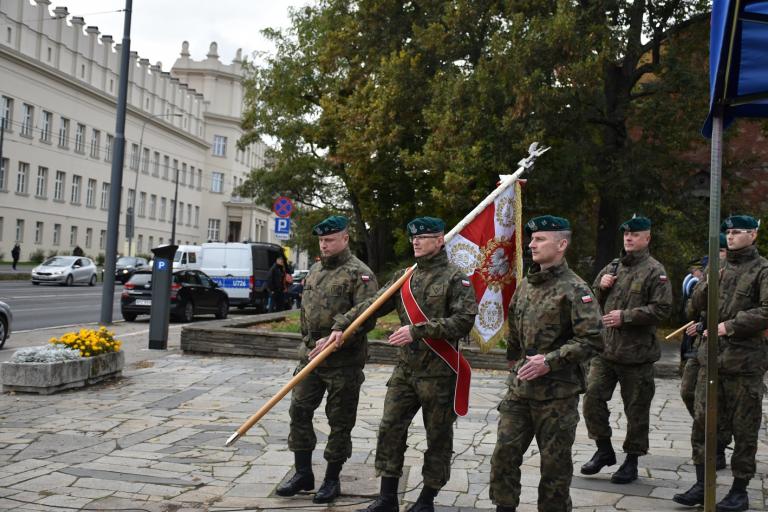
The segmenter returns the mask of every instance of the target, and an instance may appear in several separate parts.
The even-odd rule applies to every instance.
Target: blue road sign
[[[168,260],[162,259],[157,259],[155,265],[157,270],[159,271],[163,271],[167,270],[168,266]]]
[[[287,239],[290,237],[291,225],[291,218],[275,218],[275,234],[276,238],[281,239]]]

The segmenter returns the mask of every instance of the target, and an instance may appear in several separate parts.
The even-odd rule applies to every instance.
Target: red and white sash
[[[471,374],[471,367],[461,353],[450,343],[443,339],[424,338],[424,342],[457,374],[454,397],[454,411],[459,417],[467,414],[468,408]],[[427,323],[429,320],[416,301],[410,287],[411,278],[409,278],[401,288],[401,296],[405,310],[411,324]]]

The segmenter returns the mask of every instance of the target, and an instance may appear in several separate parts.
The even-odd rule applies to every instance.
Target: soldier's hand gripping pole
[[[299,383],[332,353],[336,350],[335,344],[328,344],[318,355],[311,359],[307,365],[286,384],[266,403],[244,423],[227,440],[224,446],[230,446],[250,429]],[[342,334],[341,343],[354,333],[362,324],[399,290],[415,269],[417,265],[413,265],[394,283],[363,312],[362,312]]]

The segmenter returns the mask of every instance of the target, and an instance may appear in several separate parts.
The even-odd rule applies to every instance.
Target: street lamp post
[[[153,115],[148,119],[143,122],[140,137],[140,142],[138,148],[138,159],[134,187],[134,196],[133,204],[128,207],[127,212],[132,225],[132,229],[128,234],[128,255],[131,256],[133,244],[133,231],[135,230],[136,222],[136,204],[138,200],[138,181],[140,170],[142,166],[143,138],[146,125],[152,118],[173,117],[181,117],[184,115],[180,113],[168,113],[166,114],[159,114]],[[176,193],[178,193],[178,183],[176,184]],[[175,210],[174,212],[174,228],[175,226]],[[178,182],[178,169],[176,178]]]

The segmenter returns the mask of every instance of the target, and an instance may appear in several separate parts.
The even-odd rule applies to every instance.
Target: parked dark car
[[[229,307],[228,296],[205,273],[195,270],[180,270],[173,273],[170,297],[170,313],[172,319],[187,322],[193,321],[193,317],[200,314],[214,314],[216,318],[221,319],[228,317]],[[121,297],[121,310],[123,318],[130,322],[134,321],[138,315],[150,314],[152,299],[152,272],[144,270],[135,272],[125,285]]]
[[[4,346],[6,340],[10,335],[12,324],[13,316],[10,307],[4,302],[0,301],[0,349]]]
[[[138,257],[124,256],[119,258],[116,262],[115,279],[124,284],[130,279],[135,271],[149,269],[148,261],[144,258]]]

